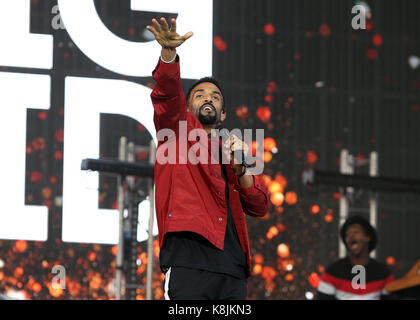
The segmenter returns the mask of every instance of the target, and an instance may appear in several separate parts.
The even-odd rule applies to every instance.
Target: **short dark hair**
[[[211,77],[203,77],[195,82],[190,88],[187,93],[186,97],[187,105],[193,89],[198,85],[201,83],[208,82],[214,84],[220,91],[222,95],[223,99],[223,101],[222,110],[226,112],[226,101],[225,96],[219,83],[215,78]]]
[[[360,216],[353,216],[349,218],[345,221],[345,222],[341,228],[340,232],[341,238],[347,249],[347,244],[345,240],[346,236],[346,232],[349,226],[356,224],[360,225],[364,230],[366,235],[370,237],[369,246],[369,252],[370,252],[375,249],[377,240],[376,232],[375,230],[369,222],[364,218]]]

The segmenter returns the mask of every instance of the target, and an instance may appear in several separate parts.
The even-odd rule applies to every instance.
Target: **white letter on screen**
[[[100,113],[118,114],[127,116],[141,123],[149,132],[157,145],[155,128],[153,121],[153,108],[150,97],[151,89],[135,83],[121,80],[96,79],[73,77],[67,77],[65,81],[65,101],[63,190],[63,222],[62,237],[65,242],[82,242],[116,244],[118,240],[118,210],[112,209],[98,209],[98,190],[99,176],[98,172],[86,172],[81,170],[81,160],[87,158],[99,159]],[[142,213],[138,214],[149,214],[149,212]]]
[[[69,35],[82,52],[100,66],[114,72],[130,76],[149,77],[158,60],[160,53],[160,46],[155,40],[143,43],[124,40],[113,33],[104,25],[97,12],[93,0],[58,0],[59,9],[62,21]],[[184,78],[195,79],[212,75],[213,18],[213,0],[199,0],[200,13],[197,14],[196,2],[189,0],[179,0],[175,1],[161,0],[150,1],[142,0],[131,0],[131,9],[139,11],[172,12],[178,14],[177,23],[177,32],[182,35],[191,30],[195,34],[178,50],[182,57],[181,62],[182,74]]]
[[[30,34],[30,0],[0,0],[0,41],[1,45],[0,54],[0,65],[5,66],[23,67],[34,68],[51,69],[53,65],[53,35]]]
[[[0,202],[2,207],[0,211],[0,239],[19,239],[45,241],[48,235],[48,208],[44,206],[25,205],[25,175],[27,112],[27,108],[48,110],[50,106],[50,76],[0,72],[0,105],[4,114],[0,118],[0,140],[2,151],[1,161],[2,177],[0,184]]]

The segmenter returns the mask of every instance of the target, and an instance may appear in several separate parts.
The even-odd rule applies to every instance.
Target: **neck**
[[[214,129],[217,125],[215,124],[213,125],[203,125],[203,127],[207,134],[208,135],[210,134],[212,129]]]
[[[369,253],[367,252],[363,252],[359,255],[350,255],[350,260],[353,266],[354,265],[362,265],[364,266],[368,264],[369,260]]]

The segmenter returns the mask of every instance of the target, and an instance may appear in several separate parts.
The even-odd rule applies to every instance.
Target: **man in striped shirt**
[[[341,228],[340,233],[342,239],[349,253],[347,257],[340,259],[329,266],[326,270],[322,277],[318,287],[318,294],[317,298],[320,300],[372,300],[385,299],[389,296],[384,287],[390,282],[393,281],[393,277],[386,265],[374,259],[369,257],[369,253],[375,248],[377,239],[375,230],[366,219],[358,216],[353,216],[348,219]]]

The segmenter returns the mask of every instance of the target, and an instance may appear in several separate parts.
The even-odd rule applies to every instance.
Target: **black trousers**
[[[171,267],[165,274],[164,288],[165,300],[245,300],[247,295],[247,283],[246,279],[242,280],[226,274],[216,273],[207,271],[182,267]]]

